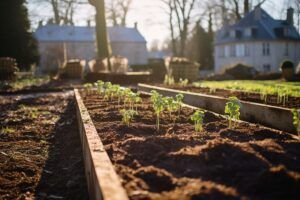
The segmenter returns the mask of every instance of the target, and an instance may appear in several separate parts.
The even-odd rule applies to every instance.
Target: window
[[[264,64],[263,67],[263,71],[266,72],[270,72],[271,68],[270,64]]]
[[[245,45],[243,44],[240,44],[236,45],[236,55],[237,57],[241,57],[245,56]]]
[[[262,47],[263,51],[262,53],[265,57],[266,56],[270,55],[270,44],[268,43],[263,43],[263,49]]]
[[[231,30],[230,32],[230,36],[231,38],[235,38],[236,34],[236,31],[235,30]]]
[[[225,47],[224,46],[220,46],[219,49],[219,54],[218,54],[220,58],[223,58],[225,54]]]
[[[230,45],[230,55],[231,57],[235,57],[236,56],[236,52],[235,45]]]
[[[287,56],[289,55],[289,44],[287,42],[285,45],[284,55]]]
[[[250,56],[250,48],[249,44],[246,44],[245,47],[245,56]]]
[[[230,53],[230,48],[227,44],[227,46],[225,46],[225,57],[229,57]]]
[[[247,28],[245,31],[245,36],[247,37],[251,37],[252,35],[252,29],[251,28]]]

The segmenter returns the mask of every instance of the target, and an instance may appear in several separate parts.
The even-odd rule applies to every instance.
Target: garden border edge
[[[89,114],[85,106],[79,93],[78,88],[74,90],[76,101],[76,112],[78,123],[82,147],[83,151],[83,155],[85,171],[89,194],[90,199],[97,200],[127,200],[129,199],[126,192],[121,183],[120,179],[115,170],[100,138]]]

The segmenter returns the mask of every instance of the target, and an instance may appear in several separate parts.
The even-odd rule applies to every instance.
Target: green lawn
[[[250,80],[235,80],[231,81],[209,81],[197,82],[193,83],[194,86],[199,87],[207,87],[212,89],[222,89],[237,90],[241,90],[247,92],[255,92],[268,95],[273,94],[273,95],[284,96],[289,96],[300,97],[300,82],[288,82],[281,80],[264,81]]]

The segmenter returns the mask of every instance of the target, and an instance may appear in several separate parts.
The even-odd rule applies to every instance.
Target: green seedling
[[[99,80],[96,82],[98,94],[101,95],[103,94],[104,90],[104,82],[100,80]]]
[[[109,100],[109,99],[111,95],[111,91],[112,83],[110,82],[105,82],[104,85],[104,90],[105,88],[104,94],[104,98],[105,100]]]
[[[127,88],[125,89],[124,89],[123,94],[124,104],[124,108],[126,108],[127,103],[130,108],[131,106],[131,100],[133,91],[132,93],[131,89]]]
[[[196,110],[196,111],[191,117],[191,119],[194,123],[195,127],[195,131],[199,132],[203,130],[203,118],[204,120],[205,112],[202,110]]]
[[[170,119],[172,119],[172,113],[178,111],[180,108],[180,104],[175,100],[171,97],[164,97],[163,100],[164,98],[166,110],[170,113],[169,114]],[[176,119],[175,117],[173,122],[174,122],[175,125],[175,121]]]
[[[184,81],[181,77],[179,80],[179,83],[178,84],[182,87],[186,87],[188,85],[189,81],[188,79],[184,79]]]
[[[167,85],[174,85],[175,83],[174,77],[171,75],[165,75],[164,84]]]
[[[135,110],[128,110],[122,109],[120,112],[122,116],[122,121],[126,126],[130,126],[131,123],[134,118],[134,116],[138,114]]]
[[[298,109],[294,109],[292,110],[293,118],[293,123],[296,129],[299,136],[300,136],[300,109],[296,110]]]
[[[84,87],[87,94],[91,94],[93,86],[91,83],[86,83],[88,84],[84,84]]]
[[[135,95],[133,100],[135,105],[136,111],[138,110],[138,105],[141,104],[142,104],[142,97],[141,99],[140,94],[138,91]]]
[[[151,100],[153,104],[153,106],[156,116],[156,122],[157,130],[159,130],[160,124],[160,116],[163,111],[165,108],[165,102],[162,96],[158,92],[153,90],[152,92],[151,90]]]
[[[7,127],[2,127],[0,131],[0,133],[7,134],[11,134],[15,132],[15,130],[11,128]]]
[[[232,128],[232,123],[233,119],[238,120],[239,120],[240,114],[241,103],[240,102],[238,98],[236,97],[230,97],[229,100],[230,101],[226,103],[225,110],[225,114],[228,114],[229,124],[229,128]]]
[[[178,117],[180,117],[180,114],[183,103],[184,95],[182,94],[177,94],[175,98],[176,100],[177,105],[178,103],[177,107],[178,105]]]
[[[118,106],[119,106],[122,99],[124,95],[124,89],[120,88],[118,88],[120,89],[116,91],[116,95],[118,99]]]

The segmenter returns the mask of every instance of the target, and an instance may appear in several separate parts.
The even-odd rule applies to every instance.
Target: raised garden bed
[[[0,81],[0,95],[19,95],[37,93],[42,93],[61,92],[71,90],[73,90],[75,86],[76,87],[80,86],[81,82],[79,79],[79,81],[73,80],[54,80],[50,81],[49,78],[46,77],[42,78],[26,78],[11,82],[6,82]]]
[[[0,97],[0,199],[10,200],[21,199],[64,199],[81,200],[88,199],[88,195],[84,173],[84,168],[78,128],[76,118],[75,102],[73,93],[62,93],[6,97]]]
[[[243,122],[238,122],[235,129],[229,129],[227,119],[206,111],[202,132],[196,132],[190,118],[194,111],[190,108],[184,107],[181,112],[180,118],[176,120],[177,124],[173,125],[173,119],[169,119],[168,113],[164,112],[161,118],[161,127],[159,132],[156,128],[154,112],[148,96],[142,95],[143,104],[138,107],[138,114],[129,126],[123,125],[120,110],[124,104],[119,105],[116,99],[109,101],[104,99],[97,94],[81,92],[82,99],[92,119],[99,136],[115,168],[130,199],[258,199],[299,199],[300,181],[300,139],[290,134]]]
[[[276,95],[267,95],[265,100],[263,99],[262,98],[261,94],[256,92],[247,92],[238,90],[218,89],[203,88],[199,87],[191,86],[181,86],[177,85],[171,86],[161,85],[157,85],[160,87],[164,87],[177,90],[193,92],[194,93],[198,93],[212,95],[227,98],[231,96],[235,96],[239,98],[240,100],[257,103],[265,104],[279,107],[290,108],[300,108],[300,97],[297,97],[289,96],[286,102],[278,102],[278,96]],[[299,89],[300,91],[300,86]]]
[[[254,123],[258,123],[272,128],[285,131],[292,133],[296,133],[296,129],[293,123],[293,116],[290,108],[286,108],[273,106],[262,104],[245,101],[241,101],[242,106],[240,119]],[[166,96],[174,96],[179,93],[181,93],[185,95],[184,102],[187,104],[194,106],[212,111],[220,114],[224,114],[224,108],[228,98],[217,96],[198,93],[179,90],[172,89],[150,85],[144,84],[139,84],[138,87],[139,90],[145,92],[149,92],[152,90],[156,90],[160,93]]]

